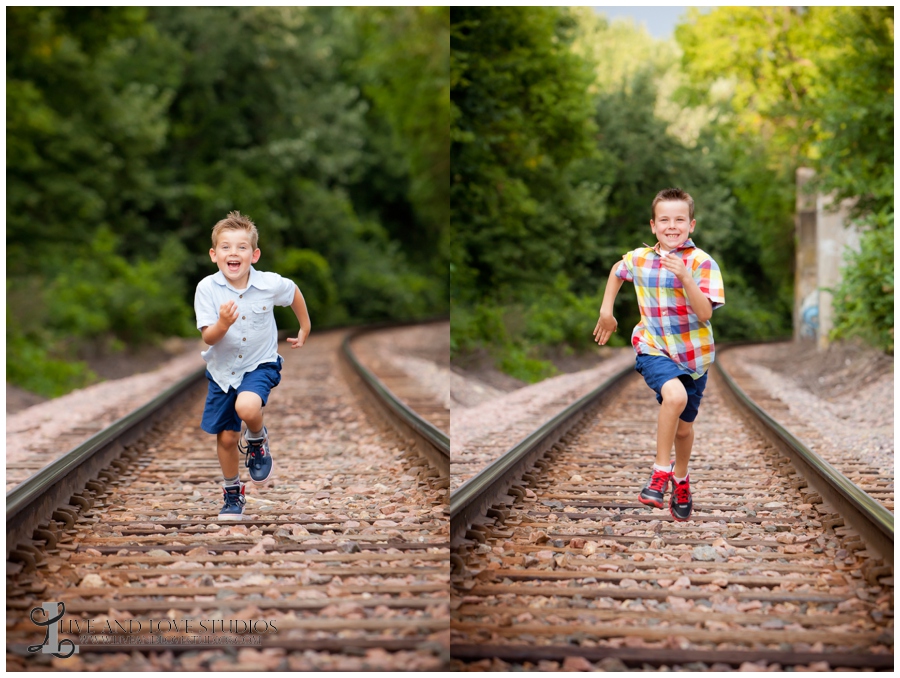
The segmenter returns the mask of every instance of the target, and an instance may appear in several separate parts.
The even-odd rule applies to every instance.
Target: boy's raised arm
[[[204,341],[207,345],[212,346],[219,342],[225,335],[230,327],[236,322],[238,315],[238,308],[234,301],[226,301],[220,307],[218,321],[212,325],[201,328],[201,335]]]
[[[608,280],[600,310],[599,318],[593,334],[598,344],[603,345],[607,342],[612,333],[616,331],[617,327],[617,322],[612,313],[613,308],[616,297],[624,281],[616,275],[616,270],[619,265],[618,261],[611,270]]]
[[[291,307],[297,318],[300,324],[300,329],[297,338],[288,337],[287,341],[292,345],[292,348],[298,348],[302,347],[311,331],[311,323],[304,297],[297,286],[295,286],[294,298],[291,304]]]
[[[662,260],[662,267],[672,272],[681,282],[691,309],[701,322],[709,321],[712,316],[713,308],[710,300],[699,288],[691,273],[684,264],[679,256],[668,253]]]

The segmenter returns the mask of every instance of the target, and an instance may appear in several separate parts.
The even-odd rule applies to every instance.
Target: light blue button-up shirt
[[[290,306],[294,299],[296,286],[292,281],[272,272],[257,271],[251,265],[248,286],[245,290],[235,290],[220,271],[201,280],[196,289],[194,303],[198,329],[215,324],[218,320],[220,306],[227,301],[234,301],[238,306],[239,317],[220,341],[201,353],[213,380],[226,392],[232,387],[238,388],[244,375],[264,363],[277,361],[280,357],[278,353],[277,327],[273,313],[274,306]]]

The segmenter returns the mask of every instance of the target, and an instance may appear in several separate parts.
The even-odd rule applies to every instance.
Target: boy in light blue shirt
[[[201,354],[207,364],[208,393],[201,424],[202,431],[217,435],[217,453],[223,473],[224,504],[218,520],[241,520],[245,501],[245,489],[239,478],[239,452],[244,452],[251,480],[258,484],[266,483],[271,476],[273,465],[263,413],[271,389],[280,384],[282,359],[277,350],[277,328],[273,313],[274,306],[290,306],[301,324],[297,338],[287,338],[293,349],[303,346],[312,328],[303,294],[293,282],[275,273],[258,271],[251,266],[260,259],[257,229],[250,219],[235,210],[213,227],[210,257],[220,271],[201,280],[196,289],[194,303],[198,329],[209,348]]]

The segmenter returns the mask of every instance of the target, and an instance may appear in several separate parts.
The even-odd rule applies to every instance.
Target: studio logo
[[[59,658],[68,658],[75,654],[79,653],[79,646],[72,641],[67,639],[59,640],[57,623],[65,615],[65,606],[63,602],[44,602],[41,606],[32,609],[30,615],[31,621],[39,627],[46,627],[45,638],[41,644],[27,647],[29,652],[40,652],[44,654],[50,654]],[[61,653],[65,644],[71,648],[67,655]],[[39,621],[35,616],[37,612],[39,617],[43,616],[47,620]]]

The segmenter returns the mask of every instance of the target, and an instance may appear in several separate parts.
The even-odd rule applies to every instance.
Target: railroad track
[[[634,365],[633,350],[628,348],[610,350],[605,360],[594,369],[557,377],[552,388],[539,384],[512,392],[505,397],[481,407],[454,412],[452,443],[451,493],[455,491],[471,478],[477,475],[485,466],[531,433],[534,422],[548,420],[580,397],[592,391],[598,384],[627,365]],[[560,378],[566,382],[565,387],[560,389]]]
[[[216,521],[221,502],[220,475],[213,437],[199,431],[206,381],[187,381],[162,401],[165,416],[83,447],[80,460],[60,461],[56,474],[32,485],[27,497],[15,491],[7,494],[7,669],[228,670],[294,670],[439,669],[446,665],[449,651],[447,478],[420,454],[421,440],[399,434],[360,406],[362,390],[344,378],[354,361],[341,356],[346,332],[325,332],[313,336],[303,351],[284,351],[283,383],[274,391],[267,410],[276,478],[270,487],[248,486],[244,521],[226,524]],[[45,631],[34,623],[47,617],[30,612],[44,603],[65,605],[57,636],[80,645],[78,654],[65,658],[27,649],[40,643]],[[65,657],[71,650],[64,643],[58,650]]]
[[[691,465],[694,512],[690,522],[676,523],[666,509],[652,509],[637,502],[637,494],[647,479],[655,447],[656,412],[651,391],[628,369],[605,390],[601,388],[540,429],[454,493],[451,503],[452,658],[456,669],[645,669],[732,670],[739,668],[893,669],[893,517],[870,499],[852,498],[874,512],[874,518],[845,498],[764,423],[750,423],[749,414],[739,409],[725,373],[716,370],[711,378],[698,421]],[[801,477],[789,459],[809,474]]]
[[[861,458],[857,450],[831,451],[822,439],[828,433],[817,430],[791,411],[790,406],[779,399],[773,398],[742,361],[734,358],[730,353],[725,352],[722,363],[731,377],[751,399],[800,439],[810,448],[891,513],[894,509],[894,471],[893,464],[875,464]]]

